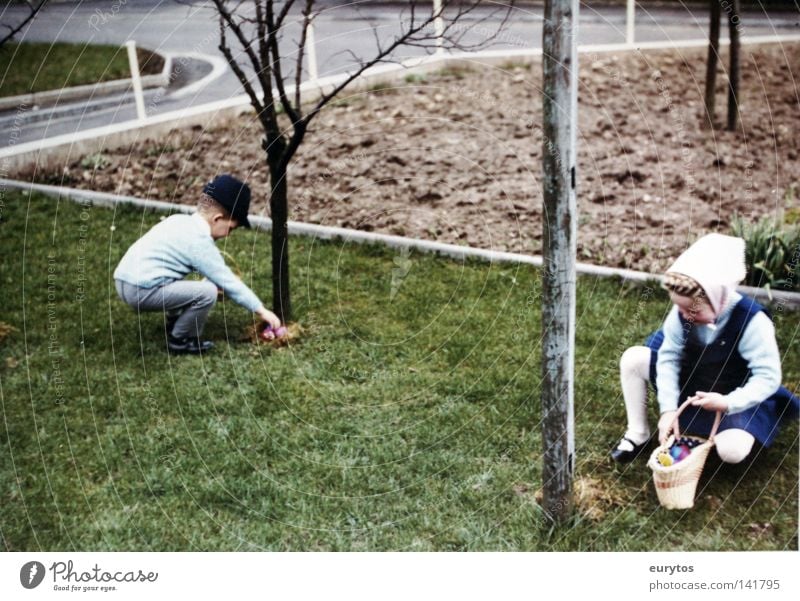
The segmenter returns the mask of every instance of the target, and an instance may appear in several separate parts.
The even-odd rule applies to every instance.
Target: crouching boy
[[[248,186],[230,175],[220,175],[205,186],[196,212],[190,215],[180,214],[172,215],[153,227],[128,249],[114,272],[116,289],[121,299],[136,311],[163,311],[166,316],[167,345],[170,352],[198,354],[210,350],[214,343],[200,339],[208,316],[216,301],[219,287],[230,298],[276,328],[280,326],[280,321],[275,314],[265,308],[259,299],[226,265],[215,241],[226,237],[237,227],[251,227],[248,218],[250,191]],[[194,271],[205,277],[205,281],[184,280],[185,276]]]

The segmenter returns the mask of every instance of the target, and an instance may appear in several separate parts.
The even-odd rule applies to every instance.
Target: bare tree
[[[710,10],[709,48],[706,73],[705,92],[705,105],[706,119],[703,124],[713,130],[715,119],[715,94],[717,65],[719,56],[720,20],[722,8],[726,11],[730,43],[730,55],[728,93],[727,130],[736,131],[738,116],[738,94],[740,74],[740,26],[741,19],[740,0],[709,0]]]
[[[436,10],[431,0],[409,0],[399,15],[399,31],[389,38],[381,40],[374,28],[375,49],[368,59],[353,55],[355,67],[346,77],[307,106],[303,105],[301,87],[309,26],[318,13],[315,0],[213,0],[219,19],[220,49],[248,95],[264,133],[262,144],[270,174],[270,207],[272,222],[272,263],[273,309],[284,322],[291,319],[288,246],[288,166],[303,141],[312,121],[328,103],[368,69],[380,63],[396,61],[395,53],[400,47],[416,46],[432,53],[437,47],[437,39],[442,39],[444,48],[473,49],[486,45],[504,25],[510,10],[510,2],[502,11],[502,19],[491,35],[476,43],[465,43],[465,35],[490,19],[496,18],[498,4],[476,0],[441,0]],[[289,41],[287,31],[290,24],[299,25],[299,37]],[[293,73],[290,82],[284,71],[287,57],[293,57]],[[281,112],[289,119],[290,126],[283,131],[278,119]],[[488,5],[491,12],[478,15],[480,4]]]
[[[43,7],[48,0],[40,0],[37,2],[30,0],[25,0],[20,4],[24,4],[27,10],[21,21],[15,25],[2,24],[0,27],[4,28],[9,32],[0,36],[0,47],[10,40],[35,18],[38,13]]]
[[[715,98],[716,75],[719,52],[720,20],[720,5],[719,0],[709,0],[710,12],[710,19],[709,42],[706,77],[705,88],[705,105],[707,121],[703,123],[713,130],[715,117]]]
[[[731,0],[730,7],[728,11],[728,21],[730,41],[730,57],[729,80],[727,127],[728,131],[735,131],[737,126],[738,110],[738,98],[740,71],[740,0]]]

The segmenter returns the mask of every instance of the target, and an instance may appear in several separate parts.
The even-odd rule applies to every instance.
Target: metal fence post
[[[444,52],[443,40],[444,26],[442,15],[442,11],[441,0],[433,0],[434,24],[436,35],[436,54],[443,54]]]
[[[632,46],[635,42],[635,0],[627,0],[626,23],[626,43]]]
[[[306,49],[308,60],[308,68],[310,80],[315,82],[318,78],[318,72],[316,48],[314,25],[313,20],[310,20],[308,24],[306,39]]]

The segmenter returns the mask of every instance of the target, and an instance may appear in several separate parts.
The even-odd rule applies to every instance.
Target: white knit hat
[[[718,315],[725,306],[728,299],[735,288],[746,276],[745,252],[745,241],[741,238],[714,233],[701,237],[678,257],[676,261],[667,269],[667,273],[679,273],[690,277],[699,283],[703,289],[715,314]]]

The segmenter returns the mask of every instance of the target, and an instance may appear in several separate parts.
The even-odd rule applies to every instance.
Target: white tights
[[[627,429],[624,436],[638,445],[644,442],[650,437],[650,429],[647,419],[647,399],[651,349],[644,346],[635,346],[627,349],[623,354],[620,361],[620,378],[627,416]],[[734,464],[743,461],[751,451],[755,440],[752,435],[742,429],[728,429],[717,434],[715,438],[717,452],[722,461]]]

